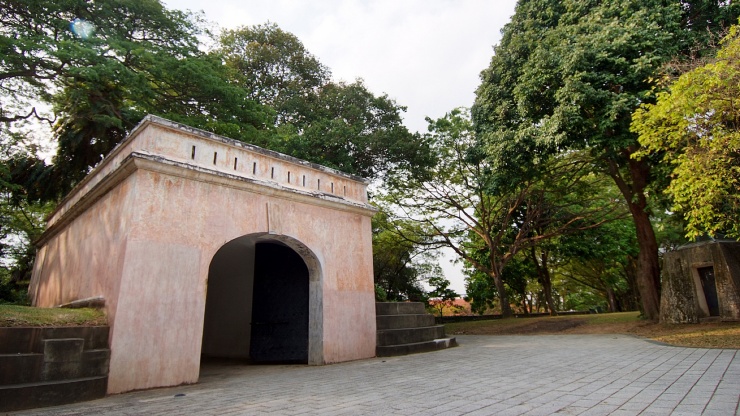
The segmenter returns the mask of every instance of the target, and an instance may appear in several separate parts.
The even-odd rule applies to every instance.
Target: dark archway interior
[[[202,355],[203,359],[233,359],[264,363],[279,362],[308,363],[309,272],[305,262],[293,249],[277,241],[264,242],[248,236],[233,240],[222,247],[214,256],[210,264],[204,321]]]
[[[270,362],[275,361],[308,363],[308,338],[309,274],[307,266],[300,256],[290,248],[283,245],[271,243],[261,243],[256,245],[256,259],[254,277],[254,296],[252,310],[252,323],[250,353],[250,358],[257,362]]]
[[[713,266],[708,267],[704,267],[697,270],[699,274],[701,284],[707,304],[711,316],[720,316],[719,303],[717,292]]]

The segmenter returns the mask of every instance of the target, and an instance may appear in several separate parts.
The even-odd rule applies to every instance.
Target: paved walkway
[[[569,336],[458,336],[461,346],[445,351],[399,357],[374,359],[318,367],[298,366],[211,366],[203,369],[200,383],[195,385],[128,393],[90,402],[17,413],[44,415],[152,415],[192,414],[225,416],[266,414],[295,415],[303,414],[338,415],[608,415],[740,415],[740,351],[682,348],[666,346],[627,336],[609,335]]]

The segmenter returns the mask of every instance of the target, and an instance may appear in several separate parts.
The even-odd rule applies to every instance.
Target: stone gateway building
[[[716,317],[723,320],[740,320],[740,242],[732,241],[708,241],[686,245],[664,255],[660,319],[663,323],[696,323],[702,318]]]
[[[109,342],[111,350],[108,393],[198,382],[201,356],[247,358],[259,362],[300,362],[315,365],[374,357],[376,344],[376,329],[370,220],[376,210],[367,201],[367,181],[340,172],[152,116],[148,117],[65,198],[48,220],[48,228],[38,242],[38,252],[29,293],[35,306],[48,307],[90,297],[102,296],[111,329]]]

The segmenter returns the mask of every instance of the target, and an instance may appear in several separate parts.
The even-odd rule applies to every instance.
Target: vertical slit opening
[[[235,157],[234,162],[234,170],[237,170],[238,160],[239,159]]]
[[[291,173],[289,170],[288,175],[288,183],[291,183]]]
[[[317,189],[320,190],[321,188],[321,184],[320,179],[317,179]]]
[[[334,193],[334,184],[332,181],[331,186],[331,193]]]
[[[255,162],[254,161],[253,166],[252,173],[255,174],[256,174],[256,167],[257,163]]]
[[[272,167],[271,170],[271,179],[274,179],[274,167]]]
[[[194,145],[192,146],[191,155],[191,159],[195,160],[196,150],[196,146]]]
[[[304,186],[306,186],[306,177],[307,176],[303,175],[302,180],[302,186],[306,187]]]
[[[217,152],[214,152],[213,162],[214,166],[217,162]]]

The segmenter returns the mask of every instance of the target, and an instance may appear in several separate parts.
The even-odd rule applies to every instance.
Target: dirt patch
[[[453,335],[524,335],[548,334],[563,333],[577,333],[572,331],[582,328],[589,320],[582,318],[558,318],[552,319],[534,318],[512,318],[510,319],[472,322],[452,324],[447,324],[446,329],[447,333]]]
[[[651,339],[679,346],[710,348],[729,348],[740,349],[740,322],[729,322],[711,321],[694,324],[669,325],[640,319],[636,313],[614,313],[616,314],[582,315],[576,318],[563,316],[557,317],[519,318],[500,319],[485,321],[463,322],[446,325],[446,332],[451,335],[526,335],[549,334],[627,334]]]
[[[510,328],[503,331],[502,334],[513,335],[549,334],[562,332],[574,329],[586,324],[586,319],[560,319],[558,320],[541,320]]]

